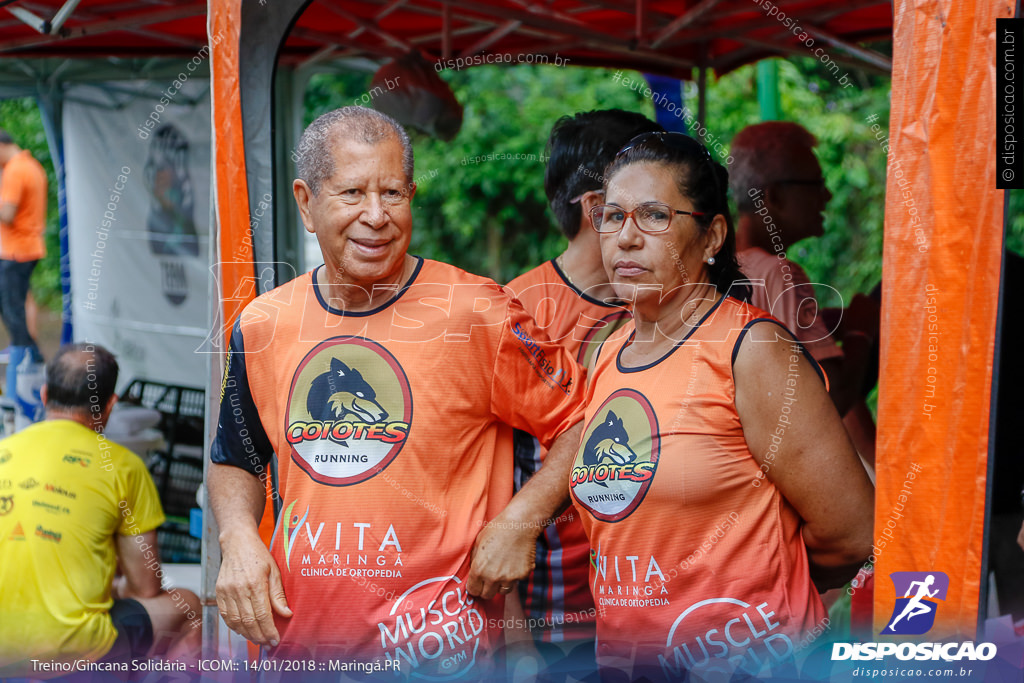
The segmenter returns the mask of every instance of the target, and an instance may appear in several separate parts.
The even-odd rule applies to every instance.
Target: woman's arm
[[[754,324],[742,342],[733,366],[736,391],[736,405],[748,446],[765,477],[773,483],[804,520],[803,537],[808,550],[812,576],[819,588],[836,587],[848,581],[871,553],[874,490],[821,379],[810,362],[783,328],[768,321]]]

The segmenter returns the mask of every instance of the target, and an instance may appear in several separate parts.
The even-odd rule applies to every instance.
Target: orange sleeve
[[[497,352],[492,376],[491,409],[497,417],[511,426],[533,434],[547,450],[558,436],[583,418],[585,385],[585,371],[562,345],[551,341],[526,312],[517,300],[510,300],[505,323],[500,327]]]

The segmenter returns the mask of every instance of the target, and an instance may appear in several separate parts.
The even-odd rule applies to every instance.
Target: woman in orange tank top
[[[589,383],[586,428],[569,483],[591,544],[590,582],[598,612],[598,662],[604,671],[619,669],[634,679],[671,680],[714,671],[784,675],[791,673],[798,651],[829,625],[817,591],[845,583],[870,553],[873,490],[828,396],[821,370],[784,327],[770,315],[733,297],[731,287],[743,278],[736,263],[734,235],[726,203],[727,174],[700,143],[679,133],[649,133],[633,139],[606,170],[605,203],[591,211],[592,223],[601,236],[604,263],[617,296],[633,303],[634,322],[599,351]]]

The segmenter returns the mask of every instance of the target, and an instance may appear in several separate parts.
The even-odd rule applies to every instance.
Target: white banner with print
[[[132,378],[203,388],[206,378],[205,355],[196,353],[207,334],[208,319],[211,120],[208,80],[198,78],[184,81],[115,83],[98,86],[74,86],[67,91],[63,115],[74,340],[101,343],[116,355],[121,367],[120,389]]]

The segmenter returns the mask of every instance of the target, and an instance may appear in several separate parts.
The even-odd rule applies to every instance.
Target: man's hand
[[[541,530],[541,526],[512,520],[503,513],[486,525],[477,537],[473,548],[471,566],[467,584],[469,593],[486,600],[498,593],[505,594],[510,593],[516,582],[527,577],[535,567],[536,540]]]
[[[229,538],[221,537],[222,561],[216,585],[217,603],[220,613],[229,627],[249,640],[260,645],[276,646],[281,639],[273,620],[273,611],[283,617],[291,617],[292,613],[286,601],[279,569],[258,534],[245,533]]]
[[[555,439],[541,467],[512,499],[502,512],[482,529],[475,542],[467,585],[468,592],[483,599],[491,599],[497,593],[508,594],[514,587],[515,582],[527,577],[534,567],[536,551],[536,539],[559,509],[564,508],[568,497],[568,482],[573,460],[579,445],[583,429],[582,422],[578,422]]]
[[[275,646],[281,641],[273,620],[273,611],[283,617],[291,617],[292,613],[286,602],[280,573],[273,558],[259,536],[258,525],[266,498],[265,486],[259,478],[244,470],[232,466],[212,463],[208,473],[207,482],[209,499],[219,528],[222,559],[216,587],[218,609],[228,626],[254,643]]]

